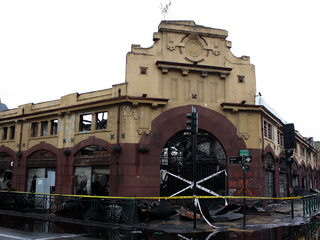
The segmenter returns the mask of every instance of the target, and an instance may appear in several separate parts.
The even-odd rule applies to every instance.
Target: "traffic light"
[[[196,108],[192,106],[192,111],[191,113],[187,113],[186,116],[188,120],[186,122],[187,125],[186,130],[192,133],[193,134],[198,133],[198,114]]]
[[[296,144],[295,131],[294,124],[290,123],[291,124],[284,124],[283,127],[284,146],[285,149],[291,149],[296,148]]]
[[[293,152],[294,151],[290,149],[286,149],[285,152],[285,159],[288,164],[292,164],[293,162],[293,157],[292,159]]]

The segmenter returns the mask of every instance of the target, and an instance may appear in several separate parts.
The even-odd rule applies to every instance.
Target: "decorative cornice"
[[[206,77],[208,73],[219,74],[221,79],[225,79],[227,75],[231,74],[232,68],[205,65],[195,64],[181,63],[173,62],[161,61],[157,61],[156,64],[159,68],[161,68],[163,73],[167,73],[170,69],[181,70],[181,71],[183,75],[187,75],[191,71],[200,72],[201,76]]]

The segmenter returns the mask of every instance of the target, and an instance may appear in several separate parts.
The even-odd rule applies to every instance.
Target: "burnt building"
[[[248,163],[246,189],[247,195],[256,196],[288,196],[292,178],[292,186],[299,188],[319,188],[319,164],[314,142],[295,132],[296,146],[293,150],[292,175],[285,158],[284,137],[282,128],[285,122],[268,108],[256,91],[255,69],[248,56],[235,57],[232,53],[227,31],[197,25],[192,21],[162,21],[153,36],[154,44],[149,48],[142,48],[138,45],[132,45],[131,51],[127,55],[126,78],[124,83],[114,85],[109,89],[79,94],[73,93],[56,100],[41,103],[21,105],[17,108],[0,112],[0,171],[2,180],[8,172],[12,174],[12,189],[24,191],[35,191],[34,181],[38,178],[50,178],[50,193],[125,196],[166,196],[191,194],[190,182],[192,178],[192,155],[193,149],[190,132],[186,131],[186,114],[191,112],[192,105],[198,113],[198,128],[196,152],[197,160],[196,179],[199,184],[198,195],[224,195],[238,196],[243,194],[243,173],[242,164],[230,160],[246,155],[252,156],[252,163]]]

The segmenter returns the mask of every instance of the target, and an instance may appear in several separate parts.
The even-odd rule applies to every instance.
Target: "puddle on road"
[[[130,230],[113,229],[96,227],[66,223],[62,223],[46,221],[42,221],[28,218],[12,216],[4,216],[0,215],[0,227],[2,227],[29,232],[62,233],[85,234],[88,238],[99,239],[104,239],[119,240],[123,239],[136,240],[212,240],[229,240],[244,239],[251,240],[262,239],[271,240],[288,239],[292,240],[301,239],[320,239],[319,229],[320,221],[315,218],[311,220],[308,224],[297,226],[281,227],[259,231],[253,231],[249,229],[235,229],[225,232],[211,232],[189,233],[166,233],[161,231],[139,230],[134,229]]]

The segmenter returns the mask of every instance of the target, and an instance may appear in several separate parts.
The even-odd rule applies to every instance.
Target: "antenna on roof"
[[[165,21],[166,17],[167,13],[168,15],[170,4],[171,6],[171,0],[168,0],[170,1],[166,4],[164,4],[160,3],[160,7],[162,14],[164,18]]]

